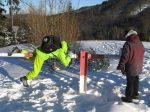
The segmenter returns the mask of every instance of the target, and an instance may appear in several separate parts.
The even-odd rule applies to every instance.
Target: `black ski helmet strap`
[[[46,53],[50,53],[56,50],[61,47],[61,42],[59,37],[52,35],[48,36],[45,36],[43,39],[41,47],[41,50]]]

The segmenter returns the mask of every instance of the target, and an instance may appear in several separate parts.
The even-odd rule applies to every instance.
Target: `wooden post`
[[[79,90],[80,88],[79,92],[82,93],[86,93],[87,89],[87,79],[88,65],[88,52],[86,51],[81,51],[80,54],[80,85]]]

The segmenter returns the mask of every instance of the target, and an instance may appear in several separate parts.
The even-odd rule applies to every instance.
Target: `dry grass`
[[[71,41],[69,42],[78,40],[77,36],[78,32],[78,22],[75,13],[67,9],[68,0],[47,0],[49,1],[48,3],[45,1],[41,1],[40,6],[36,7],[32,6],[27,10],[29,10],[29,14],[26,20],[29,27],[30,31],[31,34],[29,39],[37,45],[38,45],[41,43],[41,39],[46,35],[55,35],[59,36],[64,40]],[[49,4],[48,7],[49,7],[47,11],[47,4]]]

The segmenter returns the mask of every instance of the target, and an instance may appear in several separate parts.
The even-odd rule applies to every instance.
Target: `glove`
[[[72,53],[74,52],[69,51],[68,54],[69,57],[72,58],[77,58],[78,57],[77,54]]]
[[[121,70],[121,72],[124,76],[126,74],[125,69],[125,65],[121,64],[120,63],[117,67],[117,70]]]
[[[33,57],[33,54],[31,53],[26,53],[25,56],[26,59],[29,59]]]

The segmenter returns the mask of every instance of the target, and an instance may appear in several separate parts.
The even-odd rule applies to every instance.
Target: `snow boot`
[[[20,53],[21,51],[17,46],[15,47],[10,51],[8,52],[8,56],[10,56],[14,53]]]
[[[29,87],[28,83],[27,82],[27,77],[25,76],[23,77],[21,77],[20,80],[23,84],[23,86],[28,87]]]
[[[128,97],[121,97],[121,100],[124,102],[131,103],[132,102],[132,98]]]
[[[134,99],[138,100],[139,98],[139,96],[132,96],[132,99]]]
[[[139,100],[139,96],[132,96],[132,102],[137,103],[139,103],[140,99]]]

